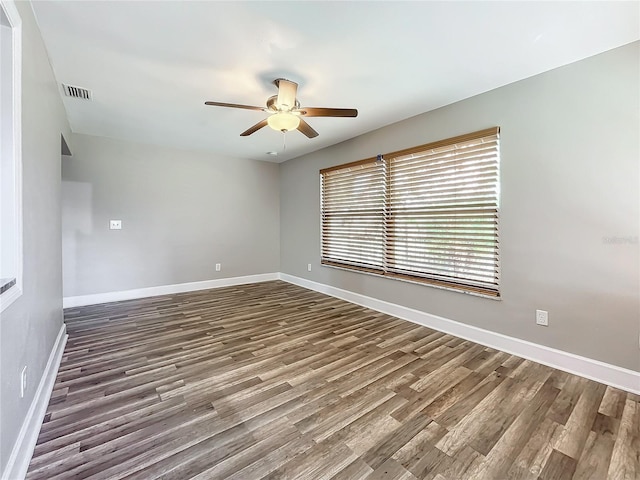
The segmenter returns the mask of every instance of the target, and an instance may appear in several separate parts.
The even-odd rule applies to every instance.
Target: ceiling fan
[[[309,138],[313,138],[319,135],[302,117],[356,117],[358,113],[357,109],[334,108],[301,107],[296,97],[298,84],[292,81],[282,78],[278,78],[273,82],[278,88],[278,94],[267,98],[266,108],[245,105],[206,101],[205,105],[236,108],[261,111],[268,113],[268,117],[243,132],[239,136],[248,136],[268,125],[275,130],[285,132],[297,129]]]

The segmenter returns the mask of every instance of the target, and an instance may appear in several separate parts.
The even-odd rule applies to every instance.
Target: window
[[[499,127],[489,129],[344,165],[321,170],[321,204],[322,226],[321,256],[323,264],[356,270],[496,297],[499,297],[499,253],[498,230],[499,196]]]
[[[22,220],[21,197],[21,140],[20,133],[21,125],[20,108],[21,94],[20,90],[21,32],[20,19],[14,3],[3,0],[0,4],[0,311],[3,310],[22,294]]]

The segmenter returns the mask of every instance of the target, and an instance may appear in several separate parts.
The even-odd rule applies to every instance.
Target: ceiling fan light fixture
[[[300,123],[300,119],[299,116],[286,112],[281,112],[272,115],[268,117],[267,122],[269,126],[273,129],[277,131],[289,131],[297,129]]]

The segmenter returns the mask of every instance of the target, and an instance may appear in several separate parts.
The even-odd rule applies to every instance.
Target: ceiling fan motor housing
[[[300,104],[298,100],[296,98],[295,102],[295,106],[293,108],[285,110],[279,109],[277,104],[277,100],[278,96],[274,94],[274,96],[269,97],[266,103],[267,109],[274,112],[281,111],[288,111],[295,110],[300,108]]]

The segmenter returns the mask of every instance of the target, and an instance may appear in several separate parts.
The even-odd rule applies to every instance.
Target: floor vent
[[[87,89],[79,87],[63,84],[64,92],[66,96],[76,98],[87,100],[91,100],[92,98],[91,91]]]

